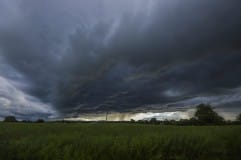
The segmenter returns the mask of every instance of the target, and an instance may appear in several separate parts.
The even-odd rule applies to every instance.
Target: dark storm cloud
[[[229,2],[225,0],[207,1],[166,1],[162,0],[158,1],[107,1],[59,1],[55,0],[49,1],[34,2],[30,1],[0,1],[0,12],[1,16],[0,25],[0,54],[4,63],[0,65],[1,77],[12,80],[17,88],[26,95],[36,98],[39,102],[49,104],[62,114],[76,114],[87,112],[149,110],[154,108],[161,109],[167,106],[175,108],[193,105],[201,102],[198,98],[208,103],[215,102],[215,98],[206,99],[201,97],[230,96],[230,90],[234,90],[240,87],[241,77],[240,71],[241,67],[241,22],[240,18],[241,12],[239,8],[241,2],[237,1]],[[16,78],[8,75],[13,72],[22,76],[22,78]],[[233,103],[237,104],[241,99],[237,98]],[[10,67],[10,71],[5,71],[6,66]]]

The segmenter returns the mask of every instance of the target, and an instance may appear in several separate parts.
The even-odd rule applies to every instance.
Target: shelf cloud
[[[119,1],[107,0],[99,1],[95,0],[91,1],[57,0],[45,1],[19,0],[1,0],[0,5],[0,107],[1,111],[0,116],[15,115],[22,118],[27,117],[44,117],[48,118],[55,117],[75,116],[85,113],[122,112],[151,112],[155,110],[159,112],[163,110],[177,112],[184,109],[189,109],[200,103],[208,103],[223,110],[241,111],[241,73],[241,38],[240,1],[215,0],[211,1],[205,0],[201,1],[177,0],[168,1],[164,0],[129,0]]]

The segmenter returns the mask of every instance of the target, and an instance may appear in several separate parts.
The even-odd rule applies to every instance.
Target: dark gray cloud
[[[50,109],[52,114],[64,115],[91,112],[103,112],[107,111],[128,112],[142,110],[162,109],[167,107],[172,109],[183,108],[203,102],[211,103],[222,108],[227,108],[226,103],[240,110],[240,97],[230,101],[228,97],[233,96],[230,92],[235,90],[236,95],[240,93],[239,89],[241,84],[241,22],[240,18],[241,12],[239,8],[241,4],[238,0],[230,2],[225,0],[203,1],[177,0],[169,1],[137,0],[116,2],[107,0],[101,1],[70,1],[58,0],[36,2],[32,1],[2,0],[0,4],[0,55],[1,59],[0,72],[1,79],[11,80],[11,84],[25,96],[33,98],[30,102],[37,102],[40,110],[41,104]],[[212,97],[223,97],[222,103],[217,103],[217,98]],[[5,102],[0,100],[0,105]],[[14,101],[10,97],[8,101]],[[48,115],[44,110],[43,114]]]

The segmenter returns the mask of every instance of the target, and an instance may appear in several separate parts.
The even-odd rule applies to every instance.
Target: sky
[[[0,118],[10,115],[23,119],[43,118],[47,119],[64,117],[81,119],[81,115],[96,117],[95,114],[113,113],[113,119],[124,120],[120,117],[129,117],[137,119],[155,117],[161,119],[170,117],[175,119],[188,117],[190,110],[200,103],[206,103],[210,104],[227,117],[241,112],[241,1],[237,0],[230,1],[224,0],[204,0],[200,1],[186,0],[105,0],[43,0],[39,1],[27,0],[0,0]]]

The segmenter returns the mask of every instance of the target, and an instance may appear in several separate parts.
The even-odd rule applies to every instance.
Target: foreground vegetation
[[[92,160],[241,160],[241,114],[237,117],[236,121],[226,121],[212,109],[211,105],[199,104],[195,114],[191,119],[176,121],[172,120],[160,121],[154,118],[143,121],[118,122],[92,122],[88,123],[70,122],[63,121],[59,122],[45,122],[42,118],[35,121],[26,121],[20,122],[13,116],[9,116],[5,117],[4,122],[0,124],[0,160]]]
[[[241,126],[176,126],[160,125],[121,123],[33,123],[0,123],[0,159],[7,160],[156,160],[232,160],[241,160]]]

